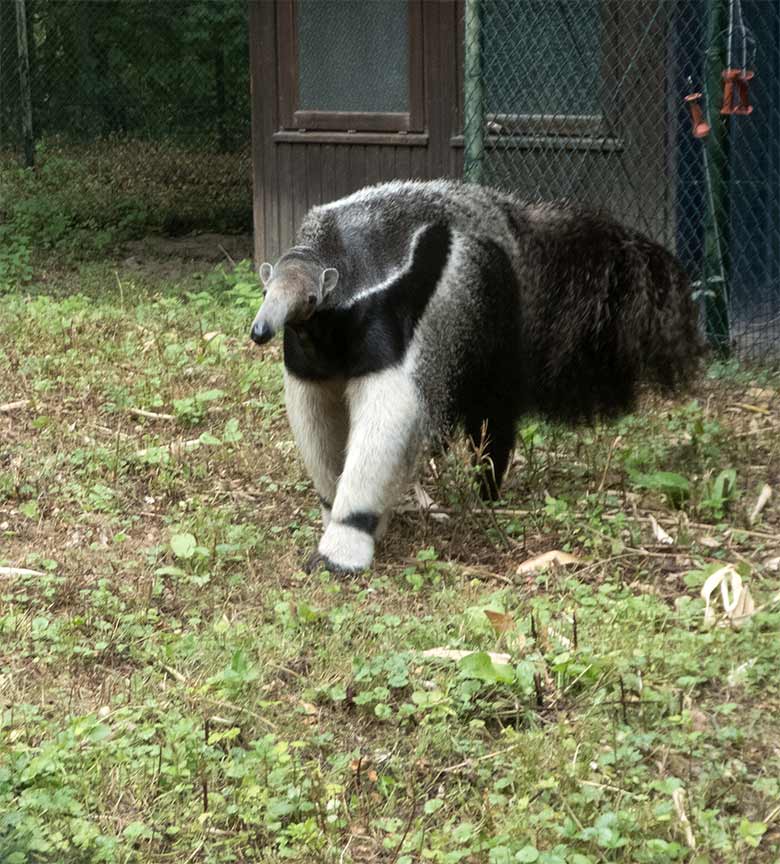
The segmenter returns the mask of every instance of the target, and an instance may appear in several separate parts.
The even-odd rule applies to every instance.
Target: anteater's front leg
[[[345,396],[345,385],[343,381],[309,381],[300,379],[285,369],[285,394],[288,417],[298,447],[309,475],[320,498],[322,509],[323,526],[327,529],[339,478],[344,467],[348,430],[348,417]]]
[[[350,426],[344,470],[338,485],[330,522],[308,566],[312,567],[321,564],[333,572],[358,572],[371,565],[378,530],[407,482],[415,463],[420,443],[420,427],[421,407],[414,383],[400,366],[366,376],[347,383],[346,394],[350,419]]]

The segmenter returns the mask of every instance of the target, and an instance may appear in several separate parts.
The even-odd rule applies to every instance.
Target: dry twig
[[[0,404],[0,413],[10,413],[26,406],[30,403],[30,399],[24,399],[11,402]]]
[[[129,409],[129,413],[137,416],[150,419],[171,421],[176,419],[174,415],[168,413],[154,412],[142,409],[133,408]]]
[[[40,571],[25,568],[7,567],[0,567],[0,577],[28,576],[43,576],[47,574]]]

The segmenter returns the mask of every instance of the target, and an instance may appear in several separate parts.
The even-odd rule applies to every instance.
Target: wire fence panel
[[[251,221],[251,171],[249,70],[246,0],[104,0],[95,3],[80,0],[0,0],[0,153],[23,153],[25,109],[17,28],[20,7],[24,9],[30,72],[29,89],[34,136],[39,153],[53,150],[95,163],[95,169],[120,168],[128,159],[141,189],[146,171],[167,186],[164,196],[171,213],[186,222],[187,215],[203,209],[205,195],[215,193],[214,206],[221,215],[248,228]],[[130,170],[120,171],[120,185],[133,183]]]
[[[466,178],[512,190],[527,198],[566,199],[605,209],[675,250],[686,265],[702,303],[709,335],[716,347],[756,358],[777,351],[780,344],[780,35],[780,3],[751,0],[464,0],[463,116]],[[160,227],[173,232],[201,226],[250,229],[251,221],[250,94],[246,0],[0,0],[0,157],[17,159],[34,140],[39,158],[61,153],[78,162],[90,178],[106,177],[113,193],[165,214]],[[303,52],[303,88],[320,104],[322,83],[305,77],[309,55]],[[383,95],[403,85],[399,61],[388,67]]]
[[[780,4],[756,0],[503,0],[465,0],[464,115],[465,172],[467,179],[507,188],[527,198],[567,199],[605,209],[675,250],[686,265],[702,304],[711,342],[725,352],[734,347],[742,356],[761,357],[780,349],[780,86]]]

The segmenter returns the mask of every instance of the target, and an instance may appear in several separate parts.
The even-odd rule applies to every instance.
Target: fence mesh
[[[467,178],[510,189],[530,198],[566,198],[606,209],[675,250],[687,266],[703,306],[710,339],[724,350],[734,346],[742,355],[761,357],[780,349],[780,87],[780,4],[753,0],[535,0],[465,0],[464,127]]]
[[[714,343],[756,358],[779,351],[780,342],[780,65],[780,3],[757,0],[465,0],[463,79],[465,163],[466,178],[507,188],[529,198],[568,199],[606,209],[674,249],[690,271]],[[86,166],[91,176],[109,178],[115,194],[131,194],[166,211],[163,228],[217,227],[249,229],[251,218],[250,106],[246,0],[0,0],[0,159],[17,158],[25,151],[25,117],[31,115],[38,156],[63,152]],[[27,59],[19,50],[20,9],[27,34]],[[727,82],[733,90],[727,105],[723,99]],[[697,127],[692,120],[696,109],[703,113]],[[24,85],[24,68],[29,67],[29,86]]]
[[[251,170],[247,0],[27,0],[0,0],[0,152],[8,156],[24,152],[25,91],[18,37],[19,10],[24,7],[33,131],[40,160],[53,151],[87,163],[91,170],[112,177],[120,189],[158,197],[169,215],[168,228],[208,222],[248,228],[251,224]]]

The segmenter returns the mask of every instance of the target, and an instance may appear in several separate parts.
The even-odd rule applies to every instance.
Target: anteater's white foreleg
[[[348,432],[348,417],[344,382],[304,381],[285,370],[285,393],[287,413],[293,433],[307,471],[321,500],[323,525],[327,529],[340,475],[344,467]]]
[[[409,478],[415,464],[420,444],[421,407],[416,387],[406,371],[400,366],[350,381],[345,389],[349,408],[350,426],[344,470],[338,485],[330,523],[324,533],[311,564],[321,563],[333,571],[357,572],[371,565],[377,536],[386,526],[390,511]]]

